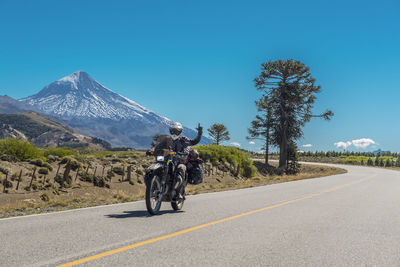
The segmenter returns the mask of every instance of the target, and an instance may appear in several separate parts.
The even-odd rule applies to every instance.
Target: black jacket
[[[165,149],[171,150],[175,152],[183,153],[185,149],[189,146],[193,146],[199,143],[201,139],[202,135],[202,129],[200,129],[195,139],[190,139],[184,136],[183,136],[173,141],[171,136],[164,136],[157,140],[157,143],[154,148],[148,151],[149,152],[153,151],[155,156],[159,155],[163,155]]]
[[[182,136],[176,140],[174,140],[172,146],[172,150],[176,152],[183,152],[185,151],[183,150],[189,146],[193,146],[199,143],[201,139],[202,135],[202,131],[200,130],[197,135],[195,139],[189,139],[188,137]]]

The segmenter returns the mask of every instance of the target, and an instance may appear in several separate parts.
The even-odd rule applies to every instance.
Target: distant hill
[[[107,142],[98,138],[89,137],[76,133],[72,128],[64,126],[61,124],[34,112],[18,114],[0,114],[0,138],[10,137],[24,139],[28,140],[38,146],[45,147],[62,147],[66,146],[71,147],[84,147],[91,146],[108,149],[112,146]]]
[[[14,114],[19,113],[34,112],[39,113],[38,109],[31,105],[14,99],[6,95],[4,96],[0,96],[0,114]]]
[[[20,100],[26,103],[32,105],[45,115],[55,119],[60,122],[73,128],[80,133],[91,136],[97,136],[109,142],[114,146],[127,146],[137,148],[149,148],[152,141],[152,137],[158,134],[167,134],[169,127],[175,122],[170,119],[156,113],[123,96],[112,91],[96,81],[85,72],[78,71],[72,74],[50,84],[34,95]],[[195,137],[196,132],[190,128],[184,127],[184,135],[191,138]],[[208,138],[203,138],[201,143],[206,144],[210,142]],[[196,117],[192,118],[196,121]]]

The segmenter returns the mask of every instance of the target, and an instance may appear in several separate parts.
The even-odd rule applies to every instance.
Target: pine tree
[[[302,136],[302,127],[313,117],[321,117],[328,120],[333,116],[331,110],[319,115],[312,115],[311,110],[316,99],[316,94],[320,92],[320,86],[315,85],[315,80],[311,75],[308,67],[299,61],[289,60],[279,60],[277,61],[272,61],[262,64],[262,69],[260,75],[254,80],[257,89],[263,91],[268,98],[272,109],[272,116],[273,124],[271,140],[274,145],[279,146],[280,151],[279,168],[286,170],[289,145]]]
[[[256,120],[251,121],[251,126],[248,130],[249,136],[245,138],[249,139],[247,140],[252,140],[256,139],[264,141],[265,157],[265,164],[269,165],[268,164],[269,156],[270,138],[271,130],[273,126],[272,113],[272,108],[269,101],[268,97],[265,96],[258,101],[255,101],[258,110],[261,114],[256,116]]]
[[[216,123],[212,125],[208,130],[210,136],[218,146],[221,142],[230,140],[229,132],[226,127],[225,125]]]

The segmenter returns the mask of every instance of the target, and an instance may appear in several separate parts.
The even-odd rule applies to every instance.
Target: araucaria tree
[[[303,135],[302,128],[313,117],[320,117],[326,120],[330,120],[333,115],[332,111],[328,110],[322,114],[312,114],[311,110],[316,99],[316,94],[320,92],[321,87],[315,84],[315,80],[311,75],[309,68],[299,61],[291,60],[279,60],[275,61],[271,61],[262,64],[262,69],[260,75],[254,80],[256,88],[264,92],[263,97],[267,97],[272,111],[272,118],[273,124],[271,132],[271,143],[279,147],[280,153],[279,164],[279,168],[285,170],[288,164],[289,144],[293,143]]]
[[[254,101],[260,114],[256,115],[256,119],[251,122],[251,127],[248,129],[249,135],[247,138],[249,140],[256,140],[254,139],[260,140],[264,142],[263,148],[265,152],[265,164],[268,164],[268,160],[270,141],[270,136],[271,130],[273,126],[272,113],[272,107],[269,102],[268,96],[264,95],[259,101]]]
[[[218,146],[221,142],[230,140],[229,133],[225,125],[216,123],[212,125],[208,130],[210,136],[214,141]]]

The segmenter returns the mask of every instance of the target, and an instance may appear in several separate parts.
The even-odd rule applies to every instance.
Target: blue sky
[[[37,1],[0,0],[0,94],[20,98],[36,93],[48,84],[77,70],[84,70],[105,86],[159,113],[193,128],[200,122],[207,128],[214,122],[224,123],[231,132],[231,142],[239,142],[243,148],[258,150],[259,144],[251,145],[246,140],[247,128],[256,114],[254,102],[261,94],[255,90],[252,80],[259,74],[261,63],[270,60],[291,58],[302,61],[311,68],[311,73],[322,87],[314,111],[318,113],[330,107],[336,114],[331,122],[313,120],[304,129],[304,137],[297,142],[301,150],[336,150],[334,143],[369,138],[378,144],[367,146],[366,151],[378,148],[400,152],[399,134],[400,130],[398,106],[400,95],[398,77],[400,70],[400,5],[398,1],[202,1],[177,0],[163,1]],[[351,144],[348,150],[364,150]],[[313,147],[301,148],[309,143]]]

